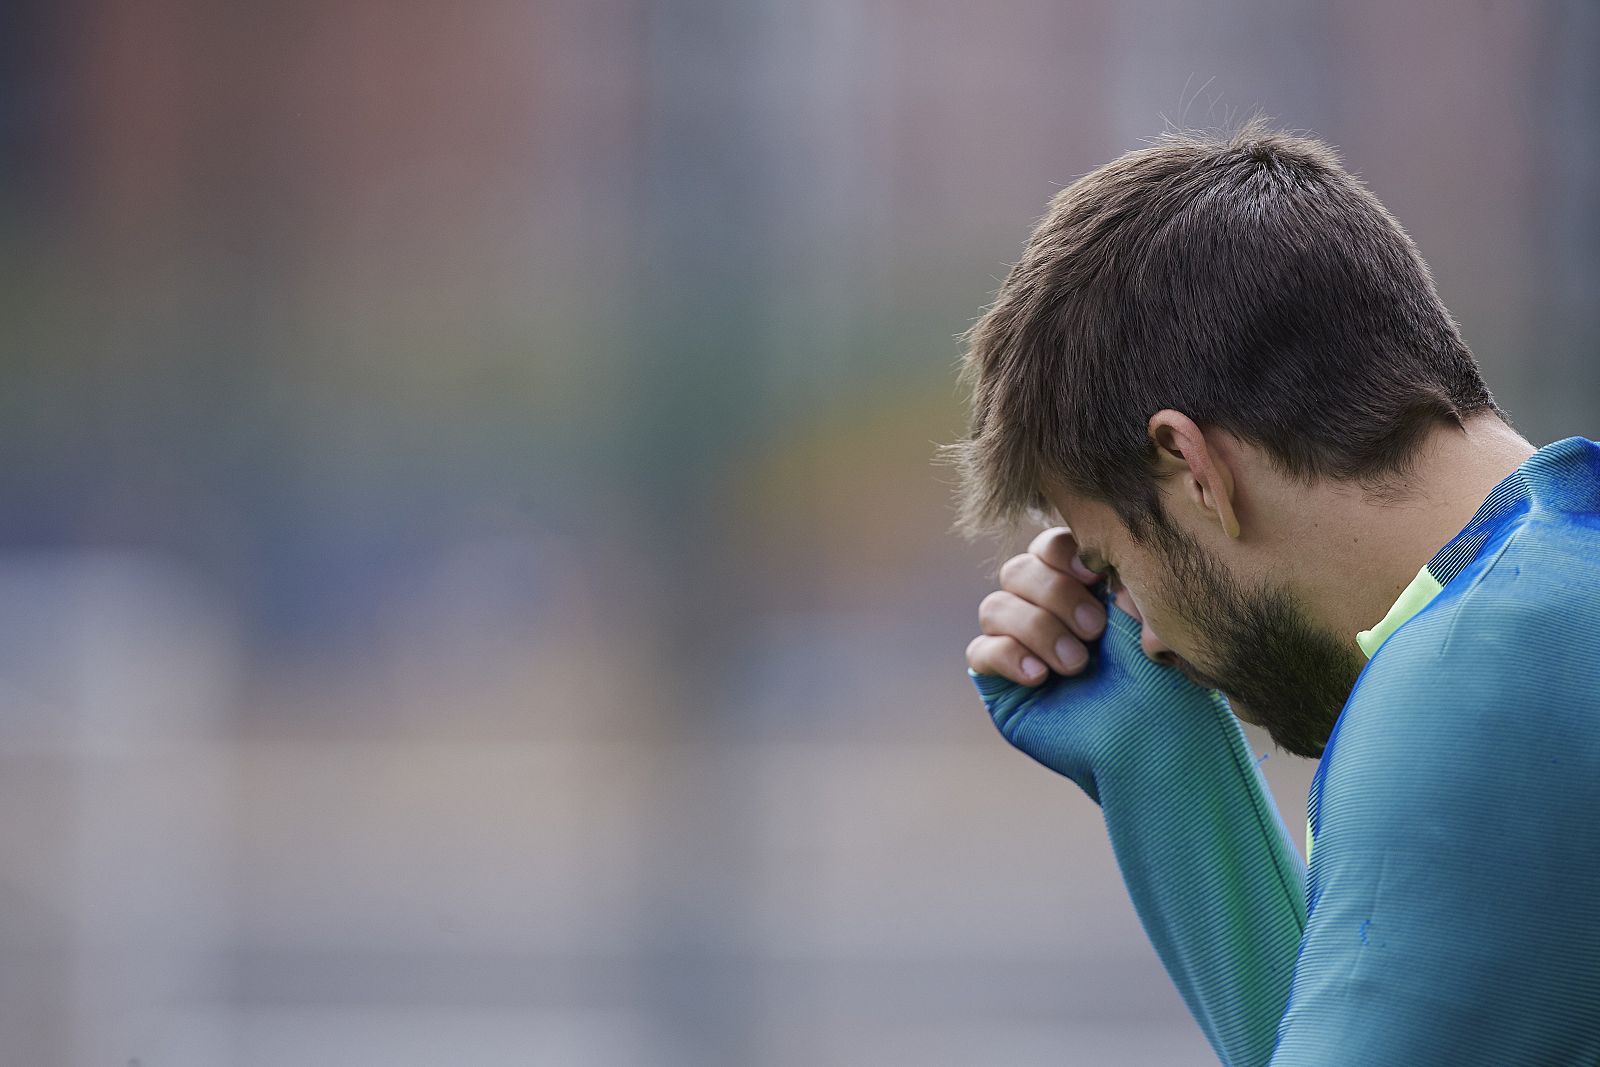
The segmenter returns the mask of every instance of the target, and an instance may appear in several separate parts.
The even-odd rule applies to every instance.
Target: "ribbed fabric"
[[[1079,784],[1101,806],[1114,854],[1143,927],[1187,1005],[1224,1064],[1266,1064],[1288,993],[1294,955],[1304,929],[1304,869],[1237,722],[1221,696],[1193,685],[1180,672],[1151,662],[1140,650],[1138,622],[1108,602],[1108,627],[1084,672],[1029,687],[967,669],[997,726],[1010,743]]]
[[[1474,519],[1429,565],[1443,587],[1429,603],[1395,630],[1367,663],[1333,731],[1311,787],[1308,809],[1316,844],[1308,874],[1308,923],[1273,1067],[1332,1064],[1600,1064],[1600,920],[1593,903],[1600,876],[1600,511],[1600,444],[1573,437],[1540,449],[1494,490]]]
[[[1295,1067],[1600,1063],[1600,825],[1600,444],[1571,437],[1540,449],[1490,495],[1475,517],[1429,564],[1441,590],[1395,628],[1371,656],[1334,729],[1311,787],[1308,820],[1317,841],[1308,873],[1300,863],[1226,703],[1141,655],[1136,622],[1115,609],[1089,671],[1032,688],[968,671],[1001,732],[1013,745],[1075,781],[1099,802],[1129,895],[1157,952],[1223,1063]]]

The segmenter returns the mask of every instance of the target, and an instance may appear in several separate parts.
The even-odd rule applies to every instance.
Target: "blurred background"
[[[0,38],[0,1059],[25,1065],[709,1065],[1206,1064],[1214,1060],[1138,928],[1093,806],[1077,789],[1003,744],[965,675],[964,652],[998,561],[1023,545],[965,544],[950,533],[952,475],[932,454],[964,429],[956,336],[982,311],[1054,191],[1173,122],[1218,125],[1257,109],[1331,141],[1414,235],[1504,406],[1534,443],[1600,431],[1600,7],[1587,0],[1347,2],[588,0],[461,3],[13,0]],[[1289,827],[1299,831],[1311,769],[1250,732]]]

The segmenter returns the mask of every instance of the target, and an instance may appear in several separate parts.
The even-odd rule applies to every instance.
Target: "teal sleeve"
[[[1019,749],[1078,783],[1099,804],[1122,877],[1146,934],[1190,1010],[1223,1063],[1233,1067],[1267,1064],[1285,1003],[1305,920],[1304,867],[1232,712],[1219,694],[1196,687],[1173,668],[1153,663],[1140,651],[1138,622],[1108,603],[1109,624],[1085,672],[1028,688],[996,675],[969,672],[1000,732]]]
[[[1591,549],[1566,554],[1546,543],[1509,552],[1488,577],[1462,594],[1455,582],[1426,611],[1398,630],[1370,661],[1334,731],[1311,792],[1315,845],[1311,859],[1308,926],[1272,1066],[1600,1064],[1600,917],[1594,900],[1600,876],[1600,636],[1592,623],[1600,604]]]

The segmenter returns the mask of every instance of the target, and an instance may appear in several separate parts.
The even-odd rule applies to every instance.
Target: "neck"
[[[1348,485],[1331,486],[1305,517],[1310,526],[1301,543],[1315,551],[1324,564],[1295,581],[1312,612],[1336,632],[1350,636],[1377,623],[1422,567],[1470,521],[1489,493],[1536,449],[1493,413],[1470,418],[1462,427],[1441,428],[1429,436],[1406,476],[1378,490]]]

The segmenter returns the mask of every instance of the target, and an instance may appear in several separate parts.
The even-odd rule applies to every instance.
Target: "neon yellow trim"
[[[1356,642],[1369,659],[1386,639],[1402,624],[1418,612],[1441,590],[1442,586],[1424,566],[1402,592],[1381,621],[1371,629],[1356,634]]]

